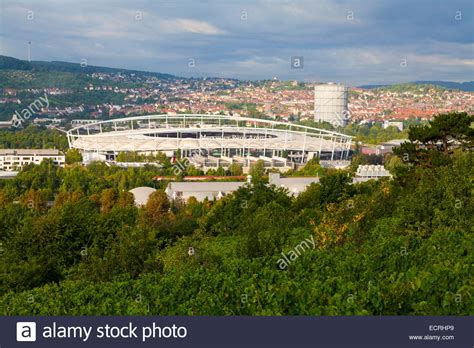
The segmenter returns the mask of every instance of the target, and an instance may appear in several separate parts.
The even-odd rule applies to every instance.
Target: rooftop
[[[133,194],[135,203],[137,206],[144,205],[147,203],[149,197],[152,193],[156,191],[154,188],[148,187],[138,187],[128,191]]]
[[[242,186],[246,184],[246,182],[169,182],[168,188],[173,191],[184,192],[231,192],[236,190]]]
[[[61,155],[61,153],[56,149],[0,149],[0,155],[21,155],[26,156],[24,155],[39,156],[54,156]]]
[[[282,178],[279,173],[269,173],[269,184],[274,185],[278,187],[282,187],[287,188],[291,195],[296,195],[306,190],[306,189],[310,184],[319,182],[319,177],[296,177]]]

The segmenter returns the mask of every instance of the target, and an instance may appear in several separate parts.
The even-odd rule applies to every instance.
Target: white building
[[[156,189],[149,187],[138,187],[128,191],[133,194],[134,198],[135,205],[139,206],[143,206],[147,203],[150,196],[150,195],[156,191]]]
[[[9,121],[0,121],[0,128],[9,128],[13,126],[11,125],[13,125],[11,120]]]
[[[16,171],[4,171],[0,170],[0,179],[10,179],[15,178],[18,174],[20,172]]]
[[[235,191],[246,184],[246,182],[227,182],[217,181],[215,182],[170,182],[165,191],[169,198],[170,199],[182,199],[186,202],[190,197],[194,197],[199,201],[203,201],[207,198],[209,200],[219,199],[230,193]]]
[[[222,181],[206,182],[170,182],[165,191],[170,199],[182,199],[186,201],[191,197],[195,197],[198,201],[202,201],[207,198],[209,200],[219,199],[237,190],[250,182],[251,177],[249,177],[246,182],[239,182],[235,181],[231,182]],[[295,196],[306,190],[306,189],[310,184],[319,182],[319,177],[296,177],[282,178],[279,173],[269,173],[269,184],[284,188],[288,190],[290,195]]]
[[[378,179],[382,177],[392,177],[392,176],[388,170],[383,167],[385,166],[379,165],[359,165],[356,172],[356,176],[353,181],[354,183],[366,181],[372,179]]]
[[[290,195],[296,196],[305,191],[310,184],[315,183],[319,183],[319,177],[294,177],[282,178],[279,173],[269,173],[269,184],[284,188],[288,190]]]
[[[39,164],[45,159],[52,159],[53,163],[59,166],[64,166],[65,162],[65,156],[57,150],[53,149],[0,149],[0,170],[9,171],[14,171],[20,169],[24,166],[31,163],[35,164]]]
[[[329,83],[330,84],[315,85],[314,94],[315,99],[314,104],[314,120],[317,122],[328,122],[337,127],[346,125],[348,118],[348,87],[339,84]]]
[[[395,127],[399,129],[399,131],[403,131],[404,127],[404,126],[403,122],[397,121],[391,121],[385,120],[383,124],[383,128],[385,129],[391,126]]]

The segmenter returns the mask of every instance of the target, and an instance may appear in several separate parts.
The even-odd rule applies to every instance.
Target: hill
[[[410,88],[414,85],[431,85],[448,89],[455,89],[465,91],[474,91],[474,81],[463,82],[439,81],[416,81],[414,82],[398,84],[385,84],[363,85],[358,87],[366,89],[386,88],[390,88],[394,86],[400,87],[401,86],[407,86]]]
[[[118,68],[103,67],[87,65],[88,66],[82,66],[78,63],[74,63],[58,61],[47,62],[45,61],[33,61],[29,62],[11,57],[0,55],[0,70],[22,70],[40,72],[56,72],[79,73],[91,74],[92,73],[114,73],[135,74],[139,74],[145,76],[155,77],[161,79],[170,79],[175,78],[175,76],[168,74],[135,70],[131,70]]]
[[[401,93],[406,92],[418,93],[416,92],[422,91],[426,93],[431,92],[429,93],[436,92],[442,92],[448,89],[439,85],[429,84],[405,83],[407,84],[396,84],[383,87],[375,88],[375,90],[378,90],[395,92]]]
[[[457,82],[445,81],[417,81],[414,83],[419,84],[430,84],[447,88],[448,89],[457,89],[465,91],[474,91],[474,81],[461,82],[461,83]]]

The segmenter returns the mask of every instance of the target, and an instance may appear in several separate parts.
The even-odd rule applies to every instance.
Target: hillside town
[[[122,73],[95,73],[89,75],[89,83],[76,89],[58,87],[36,88],[16,88],[8,87],[0,89],[1,120],[5,128],[12,116],[10,112],[35,100],[39,95],[47,94],[53,102],[47,107],[43,107],[33,117],[34,122],[40,124],[51,124],[66,123],[71,119],[102,119],[159,113],[205,113],[266,118],[290,122],[310,120],[314,119],[315,83],[304,83],[296,81],[281,81],[277,79],[262,81],[241,81],[233,79],[213,78],[188,79],[182,78],[162,79]],[[428,85],[399,85],[395,87],[368,89],[349,87],[348,110],[350,123],[366,123],[390,121],[402,121],[411,118],[426,120],[439,113],[454,111],[474,112],[474,93]]]

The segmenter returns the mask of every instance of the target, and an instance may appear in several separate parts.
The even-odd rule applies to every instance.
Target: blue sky
[[[32,60],[60,60],[79,63],[83,58],[91,65],[108,66],[171,73],[181,76],[216,76],[246,79],[261,79],[272,78],[342,82],[351,85],[405,82],[417,80],[436,80],[465,81],[474,80],[474,2],[470,0],[362,0],[358,1],[290,0],[193,0],[118,1],[0,0],[0,54],[27,59],[27,42],[32,41]],[[303,69],[291,69],[291,57],[303,57]]]

